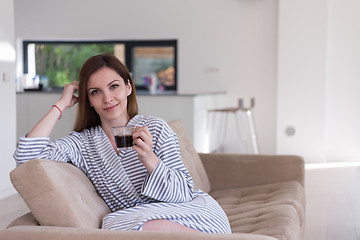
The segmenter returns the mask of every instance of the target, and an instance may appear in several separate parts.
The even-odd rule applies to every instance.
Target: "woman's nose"
[[[113,99],[113,98],[110,92],[106,91],[105,90],[103,97],[104,95],[104,102],[107,103],[111,102]]]

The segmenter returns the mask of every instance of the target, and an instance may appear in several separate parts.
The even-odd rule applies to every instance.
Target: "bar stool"
[[[224,152],[224,147],[226,132],[226,128],[228,121],[228,115],[230,114],[234,116],[238,135],[240,138],[243,134],[240,127],[242,121],[240,115],[245,113],[247,117],[247,127],[250,134],[250,138],[252,149],[252,154],[259,154],[259,149],[257,139],[253,114],[253,109],[255,105],[255,99],[251,97],[251,102],[249,107],[247,108],[243,106],[243,99],[238,99],[238,106],[230,108],[214,109],[208,110],[208,115],[207,128],[206,132],[208,136],[209,141],[214,137],[219,136],[218,148],[214,151]],[[211,136],[210,131],[216,119],[216,114],[220,119],[219,128],[217,136]],[[211,146],[209,148],[211,151]]]

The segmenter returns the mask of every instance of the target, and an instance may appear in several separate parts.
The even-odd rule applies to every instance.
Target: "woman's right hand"
[[[75,79],[73,82],[65,85],[62,95],[56,104],[56,108],[52,107],[48,113],[38,122],[35,125],[32,129],[28,132],[27,137],[49,137],[56,123],[60,118],[62,116],[62,112],[67,109],[73,107],[78,101],[78,97],[74,96],[74,92],[78,89],[79,83]],[[58,113],[60,109],[60,114]]]
[[[78,90],[79,84],[80,83],[76,80],[74,80],[74,81],[70,83],[65,85],[63,90],[62,95],[56,104],[59,108],[63,111],[74,106],[78,101],[78,97],[74,95],[74,92]]]

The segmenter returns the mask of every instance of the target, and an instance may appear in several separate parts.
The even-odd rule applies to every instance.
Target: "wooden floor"
[[[353,240],[360,239],[360,163],[343,165],[334,163],[330,164],[306,164],[306,184],[305,182],[307,204],[306,209],[306,217],[305,240]],[[0,200],[0,229],[4,229],[12,220],[28,211],[27,207],[17,194],[8,198]]]

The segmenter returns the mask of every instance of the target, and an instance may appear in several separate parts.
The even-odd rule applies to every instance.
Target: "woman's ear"
[[[132,92],[132,86],[129,79],[127,81],[127,96],[129,96]]]

